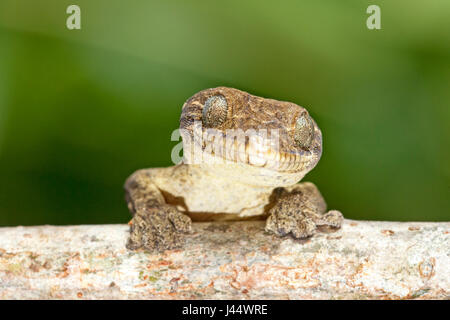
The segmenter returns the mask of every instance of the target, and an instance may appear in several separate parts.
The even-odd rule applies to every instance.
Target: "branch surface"
[[[336,232],[324,231],[307,240],[280,239],[264,232],[264,222],[229,222],[193,223],[194,234],[188,236],[184,249],[167,251],[161,254],[129,251],[125,248],[128,231],[128,225],[46,226],[0,228],[0,299],[416,299],[449,299],[450,275],[450,223],[398,222],[378,222],[345,220],[343,227]]]

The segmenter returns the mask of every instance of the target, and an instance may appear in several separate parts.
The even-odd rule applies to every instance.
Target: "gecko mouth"
[[[314,152],[310,150],[296,150],[289,152],[280,150],[280,134],[278,129],[268,130],[232,130],[223,131],[210,128],[202,128],[201,123],[197,122],[192,126],[192,131],[188,130],[182,132],[183,144],[184,163],[189,164],[203,164],[238,163],[285,173],[304,171],[308,171],[312,169],[318,161],[320,157],[320,152]]]

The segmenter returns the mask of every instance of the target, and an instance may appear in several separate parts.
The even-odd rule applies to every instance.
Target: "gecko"
[[[136,171],[125,182],[125,198],[132,217],[130,224],[130,234],[126,247],[131,250],[143,249],[160,251],[182,247],[187,235],[192,233],[192,221],[224,221],[265,219],[265,231],[280,237],[289,236],[298,239],[312,237],[323,226],[338,229],[342,226],[343,216],[339,210],[327,210],[326,202],[316,186],[310,182],[298,182],[316,166],[322,154],[322,132],[307,110],[295,103],[259,97],[237,89],[225,87],[217,87],[203,90],[193,95],[183,104],[180,119],[180,130],[183,143],[183,161],[171,167],[142,169]]]

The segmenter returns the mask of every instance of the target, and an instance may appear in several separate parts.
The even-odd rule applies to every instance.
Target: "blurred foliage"
[[[95,1],[1,0],[0,5],[0,225],[114,223],[127,222],[130,216],[124,203],[122,185],[127,176],[139,168],[171,165],[170,151],[177,142],[170,141],[170,134],[178,125],[180,109],[185,100],[199,90],[220,85],[232,86],[257,95],[295,102],[308,108],[324,133],[324,152],[321,162],[306,178],[319,186],[330,207],[341,209],[347,218],[399,220],[448,220],[450,205],[449,129],[450,111],[450,1],[271,1],[135,1],[99,0]],[[65,25],[68,4],[77,4],[81,7],[82,30],[68,30]],[[366,29],[367,5],[380,4],[382,30]]]

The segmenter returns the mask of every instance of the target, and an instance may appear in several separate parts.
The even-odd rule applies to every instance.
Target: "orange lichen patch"
[[[391,230],[385,230],[387,229],[381,231],[381,233],[385,234],[383,235],[391,236],[395,234],[395,232]]]
[[[62,271],[56,276],[60,278],[67,278],[65,277],[69,276],[69,270],[70,264],[72,260],[76,261],[80,261],[81,260],[79,252],[75,252],[77,253],[73,253],[70,257],[67,258],[62,267],[60,271]]]
[[[172,261],[162,260],[160,262],[159,260],[157,264],[160,266],[167,266],[172,264]]]
[[[306,275],[305,273],[295,272],[294,277],[297,280],[301,279],[306,280]]]
[[[442,233],[447,234],[449,234],[450,232],[450,231],[445,231]]]
[[[82,298],[83,296],[82,292],[78,292],[77,295],[78,298]]]
[[[133,220],[131,220],[128,222],[128,226],[129,224],[130,226],[133,224]]]
[[[63,268],[61,273],[56,276],[60,278],[65,278],[69,276],[69,273],[67,267],[65,267]]]
[[[350,226],[354,227],[358,225],[357,223],[353,222],[352,223],[351,221]]]
[[[149,284],[146,283],[142,283],[134,286],[136,288],[145,287]]]
[[[408,229],[410,231],[419,231],[420,229],[420,227],[414,226],[409,226]]]
[[[150,270],[160,269],[166,267],[169,269],[176,269],[180,267],[181,266],[175,266],[172,261],[166,260],[158,260],[160,261],[155,261],[150,263],[146,265],[147,270],[152,271]]]

